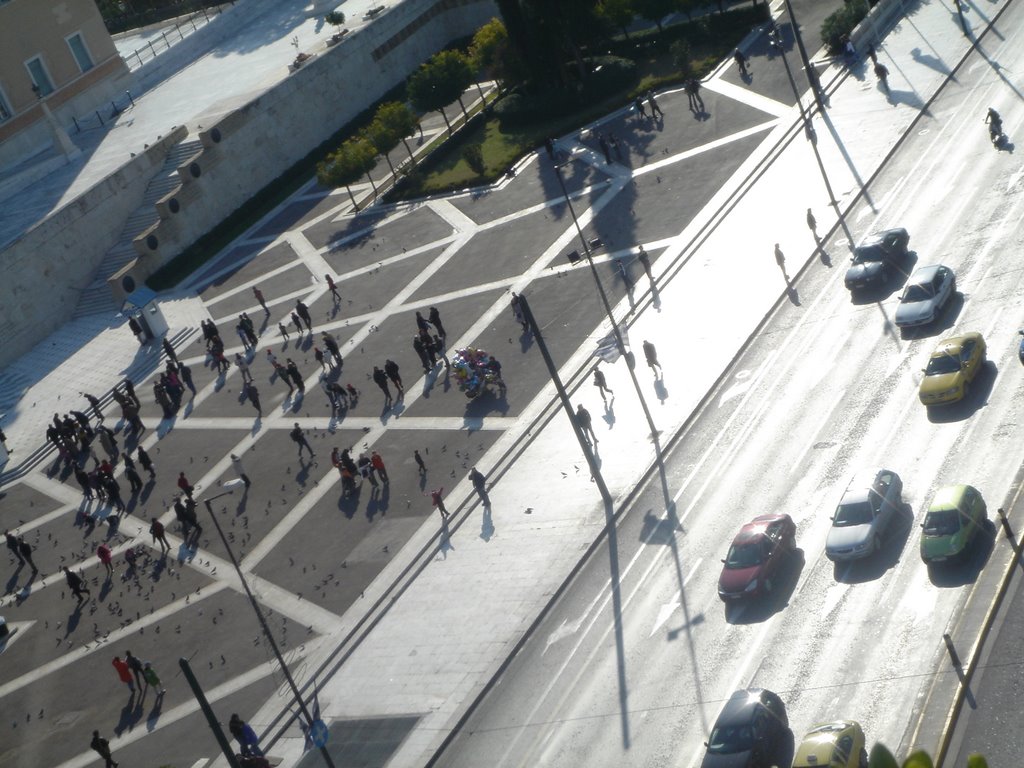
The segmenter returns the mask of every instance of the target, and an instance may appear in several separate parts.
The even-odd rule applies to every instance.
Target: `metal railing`
[[[185,37],[211,21],[211,17],[215,17],[224,11],[224,4],[207,8],[201,8],[183,19],[164,29],[157,35],[146,41],[145,45],[127,54],[121,54],[130,71],[138,70],[144,63],[152,60],[169,49],[175,44],[185,39]],[[229,5],[234,5],[234,0],[230,0]]]

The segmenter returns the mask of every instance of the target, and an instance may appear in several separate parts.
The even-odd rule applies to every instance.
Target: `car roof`
[[[758,538],[764,536],[769,526],[775,523],[786,519],[789,515],[781,514],[766,514],[755,518],[743,526],[736,536],[733,542],[738,542],[743,538]]]
[[[762,699],[763,688],[740,689],[733,693],[727,701],[716,722],[716,726],[735,725],[742,725],[750,722],[756,710],[763,706]]]
[[[959,353],[965,342],[981,340],[981,334],[977,332],[969,332],[959,336],[947,338],[939,342],[932,353],[931,357],[937,357],[943,355],[954,355]]]
[[[879,474],[884,471],[882,467],[873,467],[857,470],[853,475],[842,498],[841,503],[862,501],[867,500],[869,493],[874,486],[875,481]]]
[[[908,286],[912,284],[926,284],[931,282],[940,269],[945,267],[940,264],[921,266],[915,270],[910,277],[907,283]]]
[[[834,746],[840,735],[849,730],[860,727],[855,721],[835,721],[833,722],[816,725],[806,734],[794,757],[794,765],[803,764],[827,767],[831,762]]]
[[[944,486],[937,491],[929,508],[929,511],[941,509],[956,508],[963,495],[971,486],[964,484]]]

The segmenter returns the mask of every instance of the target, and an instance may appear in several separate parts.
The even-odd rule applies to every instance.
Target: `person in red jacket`
[[[112,664],[116,670],[121,681],[127,685],[134,695],[135,687],[132,672],[126,661],[115,655]]]

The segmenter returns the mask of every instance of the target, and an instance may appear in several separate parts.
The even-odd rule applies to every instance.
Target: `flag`
[[[611,331],[597,342],[597,348],[594,353],[597,358],[609,363],[613,363],[617,361],[621,355],[621,351],[616,340],[614,331]],[[628,331],[624,324],[618,325],[619,334],[621,335],[624,347],[628,348]]]

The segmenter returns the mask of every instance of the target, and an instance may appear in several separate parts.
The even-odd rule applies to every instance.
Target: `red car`
[[[724,565],[719,581],[718,592],[721,599],[725,601],[736,600],[768,593],[772,590],[774,576],[789,554],[796,549],[795,533],[797,528],[791,517],[785,514],[761,515],[743,527],[734,539],[726,558],[722,561]]]

